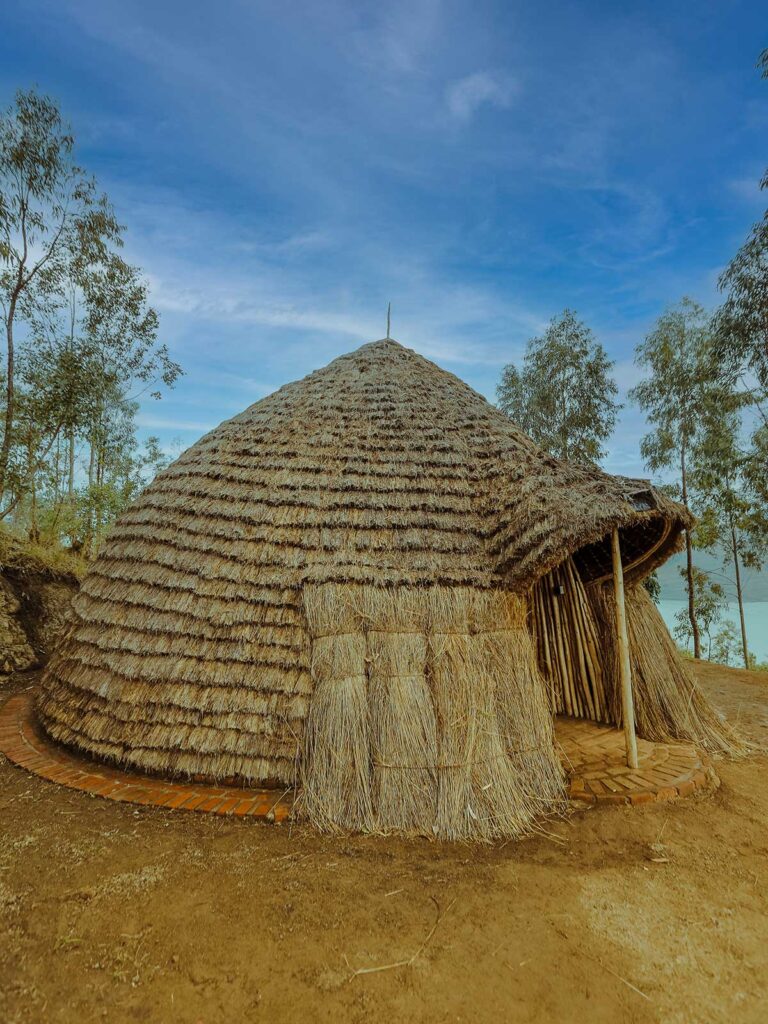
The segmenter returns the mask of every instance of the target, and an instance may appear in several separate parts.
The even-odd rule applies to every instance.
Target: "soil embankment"
[[[0,688],[12,672],[21,672],[44,663],[69,622],[71,601],[79,586],[79,575],[82,570],[78,560],[62,551],[57,552],[59,565],[35,552],[34,547],[25,544],[3,531],[0,535]]]

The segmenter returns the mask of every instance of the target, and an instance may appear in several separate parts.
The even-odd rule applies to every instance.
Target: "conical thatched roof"
[[[611,477],[600,471],[564,464],[544,453],[504,415],[456,377],[392,340],[371,343],[263,399],[206,435],[152,482],[112,531],[75,604],[80,623],[48,670],[39,711],[50,734],[95,753],[156,770],[292,779],[299,735],[314,687],[302,591],[323,584],[491,589],[520,594],[572,552],[585,580],[610,572],[610,552],[603,538],[619,524],[629,579],[642,576],[669,555],[686,520],[685,511],[643,482]]]

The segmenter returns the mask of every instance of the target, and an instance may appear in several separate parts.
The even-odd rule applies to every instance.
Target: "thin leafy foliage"
[[[567,309],[551,321],[543,335],[529,340],[521,368],[509,363],[504,369],[497,390],[498,404],[529,436],[558,458],[588,464],[598,464],[606,454],[604,445],[613,432],[620,405],[616,400],[618,389],[612,375],[613,363],[588,327]]]
[[[147,289],[139,271],[122,258],[123,232],[109,201],[74,158],[74,138],[53,100],[32,90],[18,93],[12,106],[0,118],[0,316],[4,333],[5,355],[1,384],[0,517],[26,529],[34,541],[44,533],[90,549],[143,479],[163,461],[155,439],[140,453],[135,430],[136,396],[147,391],[159,398],[161,386],[171,387],[181,371],[158,338],[158,316],[148,303]]]
[[[704,411],[714,387],[713,360],[709,318],[702,307],[687,297],[678,306],[668,308],[636,351],[636,361],[649,375],[630,391],[630,398],[637,402],[644,412],[651,428],[641,441],[641,455],[652,473],[672,470],[676,477],[675,496],[690,508],[690,465],[693,447],[703,428]],[[688,614],[696,658],[701,656],[700,629],[697,621],[693,569],[693,543],[690,531],[686,531],[686,583],[688,599]]]

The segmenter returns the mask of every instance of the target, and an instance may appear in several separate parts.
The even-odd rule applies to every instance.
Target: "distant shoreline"
[[[744,606],[748,645],[751,653],[755,655],[759,662],[768,660],[768,601],[746,601]],[[683,598],[677,598],[671,599],[662,597],[658,603],[659,609],[670,632],[674,629],[675,615],[678,610],[687,607],[687,601]],[[729,602],[725,616],[739,628],[738,605],[734,602]],[[734,664],[738,667],[739,663],[737,660]]]

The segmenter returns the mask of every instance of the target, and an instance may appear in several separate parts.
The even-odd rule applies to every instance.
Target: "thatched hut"
[[[647,738],[686,737],[707,748],[727,749],[729,731],[700,697],[639,582],[675,550],[689,513],[648,485],[557,461],[541,450],[504,415],[460,380],[390,339],[369,344],[258,402],[209,433],[158,476],[117,524],[76,599],[77,624],[46,671],[37,713],[49,736],[101,759],[167,776],[199,776],[297,788],[297,808],[319,826],[483,838],[521,834],[564,797],[562,772],[553,741],[553,712],[623,724],[612,594],[612,537],[620,543],[634,672],[635,721]]]

